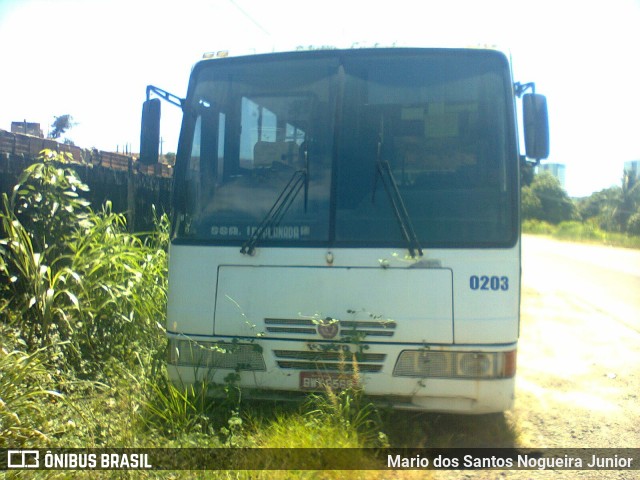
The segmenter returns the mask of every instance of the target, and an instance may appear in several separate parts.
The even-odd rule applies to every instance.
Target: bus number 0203
[[[482,276],[472,275],[469,280],[469,285],[472,290],[497,291],[505,291],[509,290],[509,278],[505,276]]]

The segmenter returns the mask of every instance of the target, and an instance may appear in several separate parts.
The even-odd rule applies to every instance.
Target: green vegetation
[[[523,232],[527,233],[549,235],[562,240],[583,241],[633,248],[640,248],[640,182],[629,172],[624,171],[621,187],[613,187],[594,193],[588,197],[576,200],[570,199],[557,180],[550,174],[545,172],[534,176],[530,185],[522,186],[522,204]]]
[[[552,224],[557,224],[563,221],[575,220],[579,218],[576,207],[561,186],[557,179],[547,172],[535,176],[530,186],[522,186],[522,215],[524,219],[537,219],[546,221]]]
[[[640,248],[640,236],[614,232],[609,232],[601,229],[593,222],[563,222],[557,225],[553,225],[549,223],[537,220],[524,220],[522,227],[523,233],[542,235],[550,236],[559,240],[595,243],[612,246],[631,248]]]
[[[55,139],[59,138],[68,130],[72,128],[77,124],[73,122],[73,117],[69,114],[65,114],[63,115],[54,117],[54,121],[51,125],[52,129],[50,133],[50,138]]]
[[[112,212],[108,203],[97,213],[79,195],[88,190],[67,163],[65,157],[46,153],[39,162],[26,169],[10,197],[3,195],[0,223],[6,236],[0,243],[0,272],[7,280],[3,285],[3,323],[18,330],[29,352],[42,348],[47,360],[62,370],[74,372],[83,379],[104,376],[111,360],[130,366],[140,352],[158,350],[162,328],[157,320],[163,318],[166,293],[166,247],[168,236],[168,221],[164,218],[158,219],[156,232],[143,235],[134,235],[127,232],[125,216]]]

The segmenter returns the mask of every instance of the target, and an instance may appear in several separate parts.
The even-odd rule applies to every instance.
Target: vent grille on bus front
[[[382,337],[391,338],[395,333],[395,329],[397,325],[395,321],[373,321],[341,320],[337,322],[340,332],[336,335],[336,339],[346,336],[352,336],[357,333],[358,338],[366,336],[371,337]],[[281,318],[264,318],[266,333],[275,334],[319,335],[317,330],[318,322],[317,320],[306,318],[289,319]]]
[[[380,372],[387,354],[363,353],[353,354],[334,351],[323,351],[319,352],[311,351],[281,350],[274,350],[273,353],[277,359],[277,363],[280,368],[304,370],[333,371],[339,371],[352,372],[355,370],[354,363],[354,359],[357,364],[357,370],[363,372]]]

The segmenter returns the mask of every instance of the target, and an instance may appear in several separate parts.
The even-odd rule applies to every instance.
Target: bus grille
[[[338,324],[340,328],[340,336],[344,337],[355,336],[359,338],[368,337],[382,337],[391,338],[395,333],[395,329],[397,325],[395,321],[381,321],[369,320],[365,321],[349,320],[348,321],[340,320]],[[307,318],[285,319],[287,318],[264,318],[266,333],[275,334],[318,335],[317,328],[318,321],[313,319]]]
[[[303,370],[334,371],[339,371],[352,372],[356,370],[363,372],[380,372],[387,354],[363,353],[351,354],[333,351],[324,351],[320,352],[310,351],[282,350],[274,350],[273,353],[277,359],[277,363],[280,368]]]

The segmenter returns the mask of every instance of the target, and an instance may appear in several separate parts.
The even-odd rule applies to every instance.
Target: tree
[[[55,120],[51,126],[53,130],[51,131],[50,136],[53,139],[57,139],[61,137],[65,132],[77,124],[73,122],[73,117],[69,114],[65,114],[60,116],[54,117]]]
[[[630,171],[624,170],[623,173],[621,193],[620,199],[613,212],[613,219],[620,231],[626,231],[630,218],[640,206],[640,182],[634,173]]]
[[[617,186],[613,186],[593,193],[588,197],[583,198],[579,200],[578,207],[581,217],[585,220],[599,217],[607,209],[609,205],[613,205],[617,203],[621,195],[621,189]]]
[[[640,226],[638,216],[640,209],[640,181],[632,172],[624,171],[622,179],[621,186],[613,186],[595,193],[579,202],[579,211],[584,220],[595,219],[601,228],[608,231],[635,233]]]
[[[538,219],[542,218],[544,214],[541,201],[532,190],[531,186],[523,186],[521,192],[521,213],[523,219]]]
[[[640,207],[635,214],[630,216],[627,225],[627,233],[634,235],[640,236]]]
[[[168,153],[164,155],[164,157],[166,161],[169,165],[175,165],[176,157],[176,153],[172,152],[168,152]]]
[[[601,229],[609,231],[614,231],[619,229],[614,220],[613,214],[620,202],[622,197],[622,189],[618,186],[614,186],[592,193],[590,196],[580,200],[578,207],[579,212],[583,220],[587,220],[594,219]]]
[[[562,188],[559,182],[554,176],[547,172],[543,172],[535,176],[530,187],[523,187],[522,191],[523,207],[523,218],[533,218],[555,224],[565,221],[575,220],[579,219],[579,215],[575,205]]]
[[[526,187],[530,186],[533,181],[535,174],[535,166],[531,163],[526,161],[522,161],[520,170],[521,174],[521,186]]]

